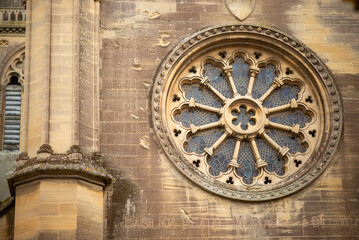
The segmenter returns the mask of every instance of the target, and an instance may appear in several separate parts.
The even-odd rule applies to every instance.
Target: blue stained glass
[[[268,129],[267,135],[270,137],[281,146],[285,146],[289,148],[290,150],[288,151],[292,154],[294,154],[298,152],[303,153],[306,151],[306,147],[302,144],[300,138],[296,137],[291,133],[290,133],[275,129],[270,129],[269,131]]]
[[[235,111],[232,111],[232,115],[237,118],[232,121],[233,124],[237,126],[239,123],[242,130],[247,130],[248,128],[247,124],[250,123],[248,124],[254,125],[255,123],[256,122],[252,119],[250,119],[251,117],[255,115],[256,114],[252,111],[247,112],[247,109],[244,107],[240,107],[239,110],[239,112]]]
[[[305,124],[311,122],[312,118],[308,115],[303,113],[301,110],[298,109],[293,111],[288,111],[271,114],[269,118],[271,120],[270,121],[281,124],[289,126],[294,126],[292,125],[298,124],[301,128],[305,126]]]
[[[276,76],[275,73],[275,66],[270,64],[260,70],[254,82],[252,94],[253,98],[257,99],[258,98],[259,98],[271,87]]]
[[[223,135],[224,131],[225,130],[217,128],[215,129],[210,129],[197,132],[195,135],[189,137],[188,139],[188,143],[184,145],[184,150],[189,153],[194,153],[192,152],[199,154],[203,153],[204,148],[212,146],[216,141],[217,140]]]
[[[276,150],[261,138],[257,138],[256,141],[257,146],[261,157],[267,164],[266,169],[270,172],[274,172],[279,175],[281,176],[285,174],[285,167],[284,169],[285,164],[285,160],[281,158],[277,150]]]
[[[232,92],[228,81],[226,78],[224,73],[223,73],[221,68],[215,67],[211,64],[205,64],[204,69],[204,73],[203,75],[208,77],[210,81],[210,82],[213,86],[215,88],[224,96],[227,98],[232,98]]]
[[[215,113],[214,113],[199,109],[184,109],[179,113],[175,114],[174,117],[177,122],[181,122],[183,126],[189,128],[191,123],[192,124],[196,126],[204,125],[210,123],[216,122],[219,120],[219,116]]]
[[[232,158],[235,144],[235,142],[233,138],[228,138],[214,151],[214,155],[213,156],[209,158],[208,162],[210,166],[209,172],[214,176],[218,176],[221,172],[226,172],[228,169],[228,164]]]
[[[244,183],[249,184],[253,183],[253,178],[257,176],[259,174],[258,173],[255,166],[255,158],[248,142],[244,141],[241,144],[241,146],[238,158],[238,162],[239,166],[236,173],[241,177]]]
[[[232,76],[233,80],[239,94],[243,96],[247,93],[247,91],[249,80],[249,65],[244,62],[244,58],[240,57],[236,57],[235,60],[232,65],[233,69]]]
[[[203,89],[199,84],[188,85],[187,84],[182,86],[182,90],[183,89],[185,93],[185,97],[188,99],[194,98],[197,102],[206,105],[218,108],[220,108],[223,106],[221,102],[216,95],[215,95],[208,89],[204,87]]]
[[[292,99],[298,100],[298,93],[300,92],[300,88],[299,86],[295,86],[283,85],[281,88],[277,89],[271,93],[263,103],[263,106],[267,108],[271,108],[287,104]]]

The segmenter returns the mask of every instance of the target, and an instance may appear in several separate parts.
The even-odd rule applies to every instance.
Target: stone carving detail
[[[228,8],[231,12],[234,15],[240,20],[242,21],[249,16],[252,11],[253,11],[255,4],[255,0],[226,0],[226,4]]]
[[[2,85],[5,86],[9,83],[12,76],[17,76],[19,82],[23,87],[24,83],[24,72],[25,56],[25,52],[24,48],[11,57],[12,58],[8,61],[9,63],[6,67],[4,73],[2,73],[1,77]]]
[[[248,25],[233,25],[205,29],[185,39],[171,53],[160,68],[157,75],[152,96],[152,114],[153,126],[161,145],[174,164],[189,178],[207,190],[230,198],[255,201],[278,198],[295,192],[307,185],[317,177],[329,163],[335,152],[341,132],[341,102],[331,75],[321,60],[310,50],[294,38],[276,30],[265,27]],[[331,135],[334,140],[327,144]]]
[[[1,34],[5,34],[14,35],[14,34],[19,35],[23,35],[25,34],[26,26],[26,11],[25,9],[13,8],[10,8],[6,9],[0,9],[0,32]]]
[[[39,178],[39,179],[48,177],[53,178],[75,178],[106,186],[110,184],[113,180],[112,176],[100,163],[99,159],[101,154],[97,153],[92,154],[85,151],[78,145],[71,146],[70,150],[68,150],[67,154],[54,154],[51,146],[47,144],[43,144],[37,152],[37,156],[34,158],[29,158],[27,153],[21,153],[17,160],[15,172],[10,172],[7,177],[11,193],[14,194],[15,187],[20,184],[27,181],[28,178],[34,179]]]
[[[4,40],[0,40],[0,46],[8,46],[9,42],[10,41],[6,40],[2,39]]]

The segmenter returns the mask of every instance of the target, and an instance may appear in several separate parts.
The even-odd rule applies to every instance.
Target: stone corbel
[[[13,197],[15,194],[15,190],[17,186],[33,181],[43,179],[77,179],[101,186],[104,188],[109,185],[110,185],[113,180],[112,176],[103,166],[103,158],[100,153],[97,152],[92,154],[84,153],[78,145],[73,146],[68,150],[67,154],[55,154],[51,148],[51,146],[47,144],[43,144],[37,152],[37,156],[33,158],[29,158],[27,153],[21,153],[17,159],[15,171],[9,173],[7,177],[9,188]]]

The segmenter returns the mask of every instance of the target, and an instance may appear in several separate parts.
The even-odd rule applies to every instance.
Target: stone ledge
[[[21,35],[25,35],[26,31],[26,30],[25,26],[7,26],[1,25],[0,28],[0,34],[9,34],[13,35],[14,34]]]
[[[12,196],[15,196],[15,188],[20,185],[28,182],[43,179],[77,179],[105,187],[113,182],[113,177],[103,166],[103,160],[100,153],[92,153],[94,154],[87,153],[79,146],[74,144],[66,154],[54,154],[50,145],[43,144],[37,152],[37,156],[30,159],[26,153],[21,153],[16,161],[16,167],[15,171],[8,173],[7,178],[10,191]]]
[[[10,197],[8,198],[2,202],[0,204],[0,217],[4,215],[4,214],[8,212],[9,208],[10,210],[14,203],[14,197]]]

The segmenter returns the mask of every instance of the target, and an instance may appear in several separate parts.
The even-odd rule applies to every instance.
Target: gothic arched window
[[[2,102],[1,107],[1,126],[0,130],[1,136],[1,149],[11,151],[15,150],[19,150],[20,138],[20,129],[21,107],[22,88],[24,77],[24,55],[25,57],[24,48],[15,54],[4,64],[3,71],[1,74],[2,79],[1,86],[1,98]]]
[[[263,200],[277,198],[297,191],[315,179],[329,163],[337,146],[341,130],[341,117],[340,98],[330,73],[322,61],[309,49],[296,39],[276,30],[263,27],[242,25],[210,28],[200,31],[181,42],[163,62],[155,81],[152,98],[152,120],[160,143],[171,160],[186,176],[207,190],[231,198],[246,200]]]

